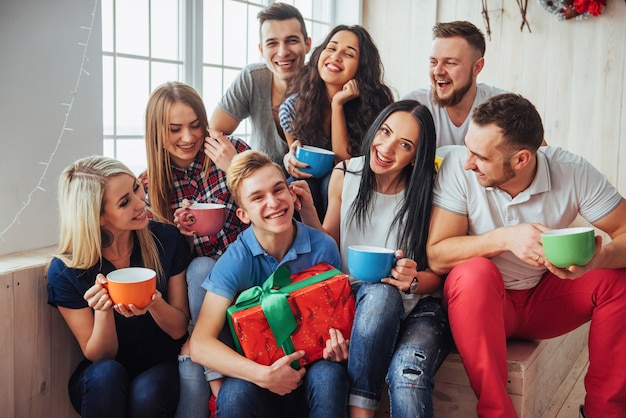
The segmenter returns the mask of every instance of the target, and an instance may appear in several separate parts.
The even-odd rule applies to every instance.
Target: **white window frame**
[[[179,80],[192,86],[199,92],[203,92],[203,70],[205,66],[227,70],[240,70],[241,68],[222,65],[205,64],[203,58],[203,9],[205,1],[216,2],[234,1],[255,6],[264,7],[274,2],[270,0],[247,1],[243,0],[180,0],[179,9],[179,35],[180,43],[179,47],[180,55],[179,60],[164,60],[151,57],[118,53],[117,51],[103,51],[103,58],[108,57],[113,62],[112,89],[113,101],[112,106],[113,130],[111,134],[103,135],[104,147],[104,154],[119,159],[129,165],[132,170],[137,174],[145,169],[145,150],[143,154],[143,163],[133,163],[118,152],[119,141],[140,141],[142,145],[144,140],[143,129],[143,121],[139,121],[142,127],[142,134],[128,135],[118,133],[116,101],[115,93],[117,84],[116,77],[116,64],[117,58],[123,58],[141,60],[151,62],[161,62],[181,65],[183,70],[179,72]],[[330,0],[330,18],[328,22],[322,21],[315,21],[304,16],[310,36],[312,23],[320,23],[331,28],[338,24],[361,24],[362,18],[362,0]],[[233,30],[252,30],[258,33],[258,20],[246,24],[238,23],[232,26]],[[241,123],[235,134],[245,139],[249,134],[247,123]],[[204,100],[209,116],[217,103],[209,103]],[[303,0],[282,0],[298,7],[298,2]],[[221,94],[228,88],[229,82],[223,82]],[[313,47],[322,40],[324,36],[320,39],[313,39]],[[115,38],[115,19],[113,19],[113,35]],[[114,7],[116,2],[134,0],[112,0]],[[257,49],[257,44],[246,47]],[[102,84],[107,87],[108,79]],[[109,93],[105,91],[104,97]],[[103,74],[108,74],[103,69]],[[152,80],[148,81],[152,86]],[[135,158],[141,158],[135,154]],[[152,74],[150,69],[150,79]]]

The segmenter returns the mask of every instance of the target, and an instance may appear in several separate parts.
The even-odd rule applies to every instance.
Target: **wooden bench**
[[[567,334],[553,339],[537,341],[519,340],[509,340],[507,346],[508,378],[507,389],[520,418],[539,418],[549,407],[550,403],[581,353],[586,349],[589,323]],[[460,357],[457,352],[451,352],[435,376],[435,386],[433,395],[436,418],[467,418],[477,416],[475,411],[477,400],[471,388]],[[379,409],[376,414],[376,418],[389,417],[388,399],[385,392]]]
[[[0,257],[0,359],[0,374],[2,380],[0,384],[0,416],[13,417],[39,417],[72,418],[78,417],[70,403],[67,390],[67,383],[72,372],[82,357],[79,347],[69,329],[56,309],[47,304],[47,282],[45,278],[45,265],[55,248],[47,248],[41,250],[15,255]]]
[[[0,404],[2,408],[1,416],[73,418],[78,416],[71,406],[67,392],[67,383],[71,373],[82,357],[79,347],[57,310],[47,305],[45,267],[53,247],[17,255],[0,257],[0,359],[0,375],[2,379],[0,386]],[[509,341],[508,348],[509,392],[520,418],[539,417],[546,410],[560,385],[587,343],[588,324],[561,337],[543,341]],[[435,414],[437,418],[475,416],[476,399],[471,389],[459,355],[451,352],[435,377],[436,384],[434,392]],[[389,417],[388,400],[385,393],[376,417]]]

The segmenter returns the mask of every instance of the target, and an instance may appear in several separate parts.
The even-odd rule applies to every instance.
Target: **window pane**
[[[153,62],[151,65],[152,70],[151,77],[151,91],[158,86],[168,81],[176,81],[181,79],[182,65],[178,64]]]
[[[176,60],[180,59],[179,50],[179,6],[177,1],[167,0],[152,0],[151,7],[152,18],[151,33],[151,55],[156,58]]]
[[[232,82],[240,72],[239,70],[224,69],[224,90],[225,90],[230,86]]]
[[[259,62],[263,59],[258,49],[258,45],[260,41],[259,36],[257,13],[263,8],[254,6],[249,6],[248,21],[249,21],[248,40],[247,63]]]
[[[167,81],[179,80],[184,81],[189,76],[203,86],[202,96],[208,113],[212,112],[223,93],[239,73],[239,69],[252,62],[263,62],[257,47],[259,41],[257,12],[274,0],[102,0],[102,36],[103,56],[103,112],[104,154],[121,159],[137,174],[145,169],[144,123],[145,109],[149,95],[157,86]],[[283,0],[299,9],[303,15],[314,46],[318,45],[329,31],[335,0]],[[184,4],[187,8],[202,1],[203,7],[203,48],[202,67],[188,69],[182,46],[199,35],[193,32],[194,26],[186,26],[185,16],[181,14]],[[235,134],[245,141],[249,140],[250,128],[248,119],[239,124]],[[133,58],[112,56],[113,52],[123,55],[128,54],[137,56]]]
[[[241,122],[233,134],[235,136],[240,138],[249,144],[250,130],[249,123],[249,119],[247,118]]]
[[[242,21],[247,15],[246,5],[241,3],[234,2],[230,2],[225,4],[224,22],[237,22],[237,24],[232,24],[226,27],[224,35],[224,65],[242,68],[246,65],[246,59],[247,35],[245,30],[238,30],[238,28],[244,27],[248,27],[248,23]]]
[[[147,162],[144,137],[139,139],[118,139],[117,144],[117,158],[125,164],[137,175],[146,170],[147,166]]]
[[[113,11],[112,0],[102,0],[102,47],[103,51],[113,51]]]
[[[203,17],[204,26],[203,45],[204,62],[220,65],[222,64],[222,1],[210,1],[208,2],[204,2]]]
[[[103,156],[104,156],[112,158],[117,158],[115,154],[115,141],[111,139],[104,139],[103,144]]]
[[[314,2],[312,2],[312,18],[316,20],[329,21],[331,11],[331,7],[330,0],[317,0]]]
[[[222,96],[222,71],[220,68],[204,67],[203,76],[203,90],[202,95],[209,118],[213,110]],[[229,86],[225,85],[224,90]]]
[[[302,16],[306,19],[310,19],[314,18],[313,13],[313,11],[312,0],[294,0],[293,5],[301,12]]]
[[[144,111],[149,95],[149,79],[148,75],[149,65],[148,61],[122,58],[117,58],[117,65],[116,107],[117,113],[117,135],[143,135],[144,127],[143,116],[144,118]]]
[[[116,1],[116,47],[118,53],[123,53],[148,56],[149,50],[149,17],[148,0],[133,0],[131,1]]]
[[[113,58],[108,56],[102,56],[103,80],[103,127],[104,135],[114,135],[114,94],[113,77],[114,71],[113,62]]]
[[[326,24],[318,23],[313,23],[310,27],[310,35],[312,39],[312,46],[311,51],[322,43],[330,31],[331,30],[330,25]]]

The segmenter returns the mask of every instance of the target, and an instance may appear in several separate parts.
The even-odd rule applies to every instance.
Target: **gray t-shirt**
[[[251,125],[251,136],[247,141],[251,148],[268,154],[272,160],[282,167],[283,163],[283,156],[288,152],[287,142],[281,137],[275,124],[272,112],[271,92],[272,86],[272,74],[265,63],[255,63],[247,66],[240,72],[217,105],[222,110],[237,120],[241,121],[249,117]]]
[[[470,122],[473,109],[490,97],[508,92],[499,88],[479,83],[477,86],[477,94],[471,109],[466,119],[460,126],[456,126],[450,119],[445,107],[441,107],[433,102],[431,92],[431,88],[413,90],[402,97],[403,100],[407,99],[416,100],[427,107],[433,116],[437,138],[437,147],[452,145],[464,145],[464,141]]]

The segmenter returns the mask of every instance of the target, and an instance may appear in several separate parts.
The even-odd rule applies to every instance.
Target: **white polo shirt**
[[[463,146],[451,150],[446,156],[437,176],[434,192],[434,205],[446,210],[469,218],[467,235],[479,235],[501,227],[527,223],[538,223],[551,228],[564,228],[569,226],[579,214],[589,222],[594,223],[611,213],[620,203],[622,198],[616,188],[608,182],[607,178],[583,158],[557,147],[541,147],[537,153],[537,172],[535,178],[529,187],[514,198],[499,188],[483,187],[478,181],[474,171],[462,169],[468,150]],[[544,267],[531,266],[520,260],[509,251],[492,258],[502,273],[506,289],[527,289],[535,286],[546,271]]]

